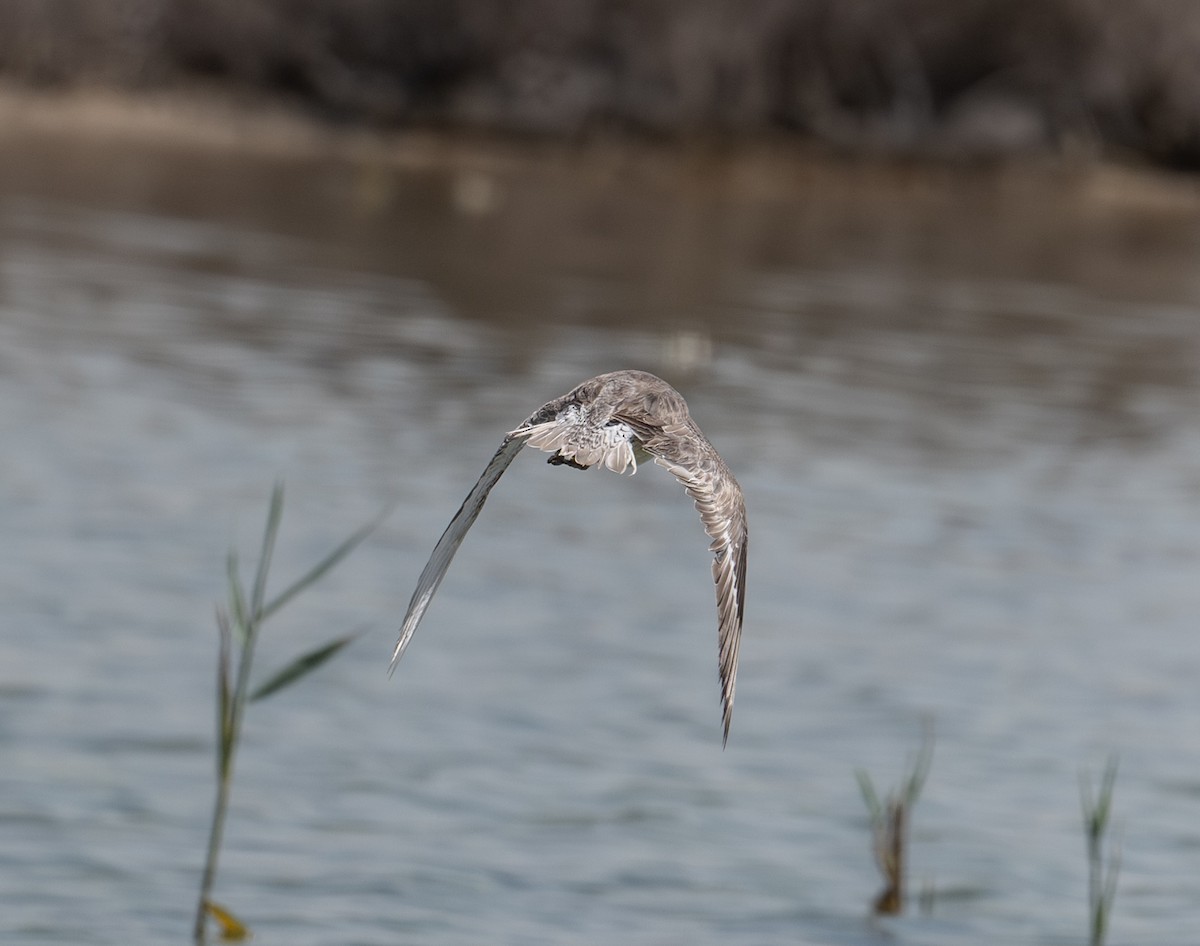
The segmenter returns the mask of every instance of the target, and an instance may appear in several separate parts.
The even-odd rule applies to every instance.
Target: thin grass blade
[[[250,694],[249,698],[251,702],[262,699],[291,684],[316,669],[331,658],[344,647],[360,636],[360,632],[354,632],[334,640],[297,658],[272,676]]]
[[[1101,779],[1097,812],[1097,816],[1102,826],[1106,828],[1111,816],[1111,809],[1115,783],[1118,769],[1118,761],[1115,755],[1109,758],[1104,772]]]
[[[218,679],[218,712],[217,727],[219,747],[218,770],[222,778],[226,775],[232,752],[232,740],[231,663],[231,640],[232,634],[229,618],[223,609],[217,607],[216,618],[219,632]]]
[[[263,618],[263,602],[265,595],[266,583],[282,513],[284,492],[282,483],[277,482],[273,488],[260,556],[253,587],[250,612],[251,620],[258,624]]]
[[[868,809],[872,823],[877,826],[884,818],[883,809],[869,774],[864,769],[855,769],[855,775],[865,804]]]
[[[920,749],[917,756],[912,765],[909,776],[905,783],[904,798],[906,804],[910,807],[914,807],[926,782],[932,763],[934,744],[932,724],[927,722]]]
[[[229,587],[229,616],[232,627],[238,639],[239,643],[244,644],[248,636],[248,620],[246,596],[240,577],[236,550],[231,549],[227,557],[227,575]]]
[[[320,579],[340,562],[378,528],[395,507],[389,506],[374,519],[352,534],[328,555],[265,606],[261,611],[260,620],[264,620],[280,609],[294,597]]]

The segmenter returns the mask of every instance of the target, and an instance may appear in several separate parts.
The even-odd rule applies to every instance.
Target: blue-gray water
[[[1078,777],[1120,756],[1114,811],[1121,858],[1113,943],[1193,944],[1200,918],[1200,226],[1188,208],[952,179],[883,181],[877,195],[788,180],[780,197],[726,174],[678,181],[616,167],[576,175],[569,161],[410,171],[319,162],[265,163],[47,145],[45,154],[8,154],[0,222],[0,590],[0,932],[5,943],[182,943],[188,939],[211,805],[215,632],[227,547],[253,560],[272,481],[288,485],[275,576],[286,581],[392,500],[397,510],[369,543],[268,627],[256,659],[262,674],[334,634],[365,626],[362,639],[313,677],[249,710],[215,897],[248,921],[260,944],[940,944],[1085,942],[1086,878]],[[745,487],[753,539],[742,663],[730,747],[721,751],[713,597],[703,530],[676,482],[652,465],[631,479],[517,459],[472,531],[394,679],[385,672],[397,624],[431,547],[505,432],[534,408],[592,373],[642,366],[674,381]],[[911,904],[906,917],[873,922],[867,908],[879,887],[854,770],[867,769],[881,790],[899,781],[929,719],[935,728],[934,766],[913,818]]]

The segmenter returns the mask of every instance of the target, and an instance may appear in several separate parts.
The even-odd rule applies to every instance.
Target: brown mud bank
[[[853,153],[923,154],[956,157],[1052,151],[1091,154],[1137,154],[1160,164],[1200,167],[1200,6],[1187,0],[706,0],[683,4],[666,0],[259,0],[253,4],[216,0],[11,1],[0,8],[0,79],[28,87],[149,91],[206,86],[237,96],[291,103],[334,121],[388,128],[430,127],[566,139],[604,135],[741,137],[781,133]]]

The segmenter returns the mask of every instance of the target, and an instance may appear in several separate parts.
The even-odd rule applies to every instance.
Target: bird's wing
[[[585,468],[600,464],[619,475],[631,466],[636,473],[636,460],[633,447],[635,437],[633,429],[625,422],[597,417],[595,412],[576,404],[571,404],[543,423],[527,423],[511,432],[509,436],[524,436],[528,444]]]
[[[715,586],[718,618],[719,672],[722,694],[722,716],[724,740],[727,744],[733,709],[746,586],[748,531],[744,500],[741,488],[711,444],[692,426],[686,441],[691,449],[663,449],[664,442],[656,437],[644,445],[656,462],[675,476],[694,500],[707,534],[711,537],[710,550],[714,555],[712,569]]]
[[[422,573],[412,597],[389,665],[389,674],[393,672],[443,578],[462,540],[478,516],[491,490],[525,444],[524,437],[507,436],[491,460],[442,535]]]

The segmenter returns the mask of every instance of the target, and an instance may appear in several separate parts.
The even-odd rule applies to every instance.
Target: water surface
[[[11,943],[186,942],[212,793],[213,614],[229,545],[252,560],[272,481],[288,484],[277,576],[294,575],[391,500],[398,508],[370,544],[268,629],[257,658],[263,672],[333,634],[364,625],[364,638],[305,684],[250,709],[216,896],[250,922],[260,943],[1083,943],[1086,876],[1077,778],[1119,754],[1116,812],[1123,856],[1112,942],[1191,943],[1197,925],[1200,854],[1200,424],[1200,220],[1186,190],[1054,173],[836,169],[783,162],[538,155],[393,164],[309,156],[285,160],[37,140],[5,146],[0,224],[0,518],[6,630],[0,637],[0,928]],[[429,550],[507,428],[581,379],[617,367],[644,367],[675,382],[746,488],[753,540],[740,684],[729,749],[721,752],[712,590],[702,528],[675,481],[652,466],[630,480],[518,458],[471,533],[394,680],[384,673],[397,624]],[[913,824],[912,885],[931,894],[933,911],[876,923],[866,913],[878,886],[855,769],[894,785],[928,721],[936,728],[936,758]]]

